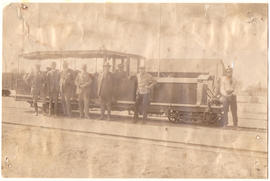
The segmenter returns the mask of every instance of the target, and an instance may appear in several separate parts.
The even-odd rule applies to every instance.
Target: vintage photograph
[[[267,145],[268,121],[267,113],[268,85],[268,4],[244,3],[90,3],[25,3],[9,3],[3,8],[2,61],[2,163],[1,173],[4,178],[177,178],[268,178],[268,149]]]

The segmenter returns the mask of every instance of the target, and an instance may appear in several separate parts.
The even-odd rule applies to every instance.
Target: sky
[[[86,4],[80,3],[42,4],[36,3],[26,4],[27,9],[19,11],[20,4],[12,3],[5,7],[3,13],[3,71],[15,71],[18,66],[18,55],[27,52],[49,50],[81,50],[98,49],[103,46],[110,50],[139,54],[150,59],[169,58],[178,59],[222,59],[225,65],[234,65],[234,74],[246,87],[260,83],[263,87],[267,87],[267,53],[268,49],[267,42],[268,24],[267,4],[149,4],[138,4],[90,3]],[[23,64],[21,68],[28,68],[30,64]]]

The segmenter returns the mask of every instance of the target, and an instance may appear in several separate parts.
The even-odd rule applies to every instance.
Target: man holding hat
[[[35,67],[34,71],[29,74],[27,74],[24,78],[25,82],[29,83],[31,88],[31,93],[33,101],[33,103],[35,111],[35,115],[38,116],[38,107],[37,103],[39,98],[41,94],[41,89],[43,85],[45,82],[44,77],[41,71],[40,70],[40,64],[36,64]]]
[[[150,103],[150,90],[154,85],[156,82],[156,81],[150,74],[145,71],[145,67],[144,66],[140,66],[139,69],[139,74],[137,74],[137,84],[136,99],[134,115],[134,120],[137,121],[138,117],[139,110],[141,107],[143,115],[143,120],[145,120],[147,119],[147,115],[148,107]]]
[[[88,65],[84,64],[82,66],[82,72],[80,72],[77,76],[75,80],[75,84],[77,88],[76,91],[78,95],[79,103],[80,116],[81,118],[85,117],[85,118],[89,119],[89,105],[91,90],[92,77],[91,76],[87,71],[87,66]]]
[[[114,81],[112,73],[110,71],[110,65],[109,63],[105,63],[103,66],[103,70],[102,74],[99,75],[98,82],[98,94],[100,101],[101,111],[101,115],[100,119],[103,120],[104,118],[105,110],[107,107],[107,114],[108,112],[107,120],[110,120],[111,118],[111,106],[113,93],[113,89]]]
[[[235,82],[232,77],[233,70],[229,65],[225,70],[225,74],[221,79],[220,92],[222,96],[223,108],[224,109],[223,126],[227,126],[228,124],[228,117],[229,107],[230,107],[232,114],[233,120],[233,124],[236,128],[238,126],[237,107],[237,98],[235,92]]]

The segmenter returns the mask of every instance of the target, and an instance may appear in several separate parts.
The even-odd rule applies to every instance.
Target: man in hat
[[[134,118],[135,122],[137,121],[140,107],[142,109],[143,117],[143,121],[147,119],[147,115],[148,107],[150,103],[150,90],[154,85],[156,82],[156,81],[150,74],[145,71],[145,67],[144,66],[140,66],[139,69],[139,74],[137,74],[137,84],[136,99],[134,115]]]
[[[30,85],[31,89],[31,93],[33,101],[34,108],[35,112],[35,115],[38,116],[38,100],[41,94],[41,89],[45,81],[44,82],[44,77],[41,71],[40,70],[40,66],[41,65],[37,64],[35,66],[34,72],[33,70],[30,74],[27,74],[24,78],[25,82],[26,82]]]
[[[57,115],[58,101],[59,92],[60,86],[59,88],[60,80],[60,74],[58,70],[56,68],[56,62],[52,62],[50,69],[47,73],[47,81],[49,93],[49,113],[50,117],[54,112],[54,115]]]
[[[73,95],[74,82],[73,71],[68,67],[68,63],[66,62],[64,62],[63,65],[63,69],[60,76],[60,85],[61,101],[64,115],[71,117],[71,105],[70,101]]]
[[[46,114],[47,110],[47,96],[49,95],[48,82],[47,78],[47,74],[51,69],[51,68],[47,66],[45,71],[41,73],[43,73],[43,75],[44,81],[42,85],[41,90],[40,97],[42,101],[42,111],[44,115]]]
[[[220,91],[222,98],[224,113],[223,122],[223,126],[227,126],[228,124],[228,117],[229,107],[230,107],[232,114],[233,121],[233,125],[236,127],[238,126],[237,107],[237,98],[235,92],[235,82],[232,77],[233,71],[233,69],[232,68],[228,66],[225,70],[225,74],[221,79],[220,87]]]
[[[79,102],[80,116],[82,119],[85,115],[85,118],[89,119],[89,105],[91,90],[92,77],[91,76],[87,71],[87,66],[88,65],[84,64],[82,66],[82,72],[80,72],[77,76],[75,80],[75,84],[77,88],[76,91],[78,95]]]
[[[101,115],[100,119],[102,120],[104,119],[105,109],[107,109],[108,117],[107,115],[107,120],[110,120],[111,118],[111,106],[113,93],[113,89],[114,81],[112,73],[110,71],[110,67],[109,63],[105,63],[103,66],[103,70],[102,74],[99,75],[98,82],[98,94],[100,101],[101,111]]]

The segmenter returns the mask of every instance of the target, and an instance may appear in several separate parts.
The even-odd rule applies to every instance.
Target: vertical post
[[[139,72],[140,60],[140,58],[138,58],[137,61],[137,74]]]
[[[161,31],[160,33],[161,29],[160,31],[161,27],[161,3],[160,5],[160,12],[159,25],[159,32],[158,37],[159,35],[158,39],[159,37],[159,45],[158,43],[159,48],[159,52],[158,65],[158,77],[160,77],[160,35]]]
[[[126,70],[128,75],[130,75],[130,57],[128,57],[127,60],[127,65],[126,63],[127,70]]]
[[[18,83],[19,71],[20,73],[19,69],[20,55],[18,55],[18,62],[17,69],[16,82],[16,89],[15,93],[16,91],[15,98],[16,100],[18,89]]]
[[[107,61],[107,57],[103,54],[103,67],[105,65]],[[102,71],[105,71],[103,69],[102,67]]]
[[[97,73],[97,56],[96,58],[96,64],[95,69],[95,73]]]
[[[113,57],[112,60],[112,71],[115,72],[115,57]]]

